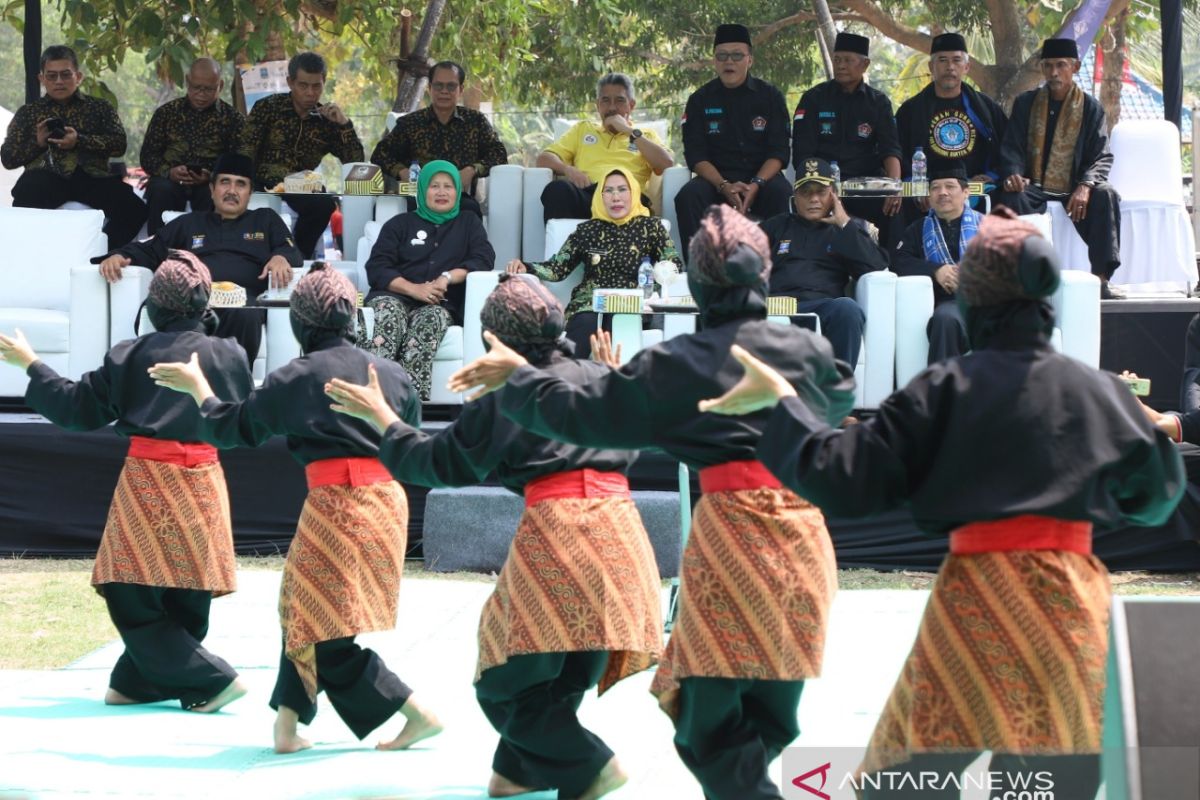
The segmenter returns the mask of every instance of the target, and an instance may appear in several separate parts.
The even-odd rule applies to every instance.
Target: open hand
[[[188,362],[158,362],[147,370],[150,377],[158,385],[183,393],[191,395],[199,406],[206,399],[214,394],[198,362],[198,354],[193,352]]]
[[[483,335],[490,348],[489,352],[453,374],[448,381],[447,388],[451,393],[465,393],[476,387],[482,387],[465,399],[472,401],[501,387],[516,369],[528,364],[525,358],[505,345],[491,331],[485,331]]]
[[[24,370],[39,359],[29,344],[21,329],[16,329],[12,337],[0,333],[0,360]]]
[[[602,329],[590,335],[592,360],[617,370],[621,365],[621,345],[617,345],[614,352],[610,332]]]
[[[718,398],[700,401],[698,405],[700,411],[728,415],[743,415],[767,408],[773,408],[783,397],[796,396],[795,390],[782,375],[738,345],[733,345],[729,353],[746,369],[745,374],[734,387]]]
[[[399,417],[388,404],[380,386],[376,369],[373,364],[368,364],[368,381],[366,385],[357,385],[338,378],[326,383],[324,387],[325,394],[335,401],[330,407],[334,411],[365,420],[382,433],[394,422],[399,421]]]

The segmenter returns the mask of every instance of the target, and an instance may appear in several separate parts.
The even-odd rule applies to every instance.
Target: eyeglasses
[[[62,72],[49,72],[43,73],[44,79],[48,82],[53,83],[61,81],[66,82],[72,80],[75,76],[75,71],[64,71]]]
[[[748,54],[743,52],[732,52],[721,51],[713,53],[715,58],[719,62],[728,62],[726,61],[740,62],[744,60]]]
[[[444,92],[451,93],[457,91],[460,84],[456,82],[434,82],[430,84],[433,91],[438,92]]]
[[[218,87],[214,85],[203,85],[189,84],[188,89],[190,91],[199,94],[212,94],[218,92]]]
[[[621,187],[609,187],[602,190],[603,194],[613,196],[623,194],[627,194],[631,191],[626,185]]]

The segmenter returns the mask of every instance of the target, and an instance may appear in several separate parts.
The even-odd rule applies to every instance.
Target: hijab
[[[609,171],[602,181],[598,182],[593,196],[591,209],[592,213],[592,218],[602,220],[619,226],[625,224],[638,217],[649,217],[651,212],[641,203],[641,187],[636,178],[627,170],[619,166]],[[604,185],[609,177],[617,173],[625,177],[630,187],[629,209],[628,213],[620,219],[615,219],[610,216],[604,203],[603,196]]]
[[[440,224],[450,221],[459,215],[462,188],[460,175],[457,168],[449,162],[442,160],[433,160],[422,166],[417,182],[416,197],[417,208],[416,213],[419,217],[435,224]],[[455,189],[453,206],[447,212],[437,212],[428,207],[426,199],[427,190],[434,177],[440,173],[445,173],[450,177],[454,184]]]

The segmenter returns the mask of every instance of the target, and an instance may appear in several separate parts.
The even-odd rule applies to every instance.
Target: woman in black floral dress
[[[567,321],[565,336],[574,342],[576,358],[587,358],[590,354],[589,335],[597,330],[597,315],[591,311],[593,290],[600,288],[637,288],[639,267],[643,257],[648,256],[653,264],[663,260],[673,261],[682,272],[682,262],[661,218],[652,216],[641,202],[641,186],[632,174],[620,167],[611,171],[593,195],[592,217],[578,226],[555,255],[549,261],[527,264],[515,259],[506,266],[509,273],[528,272],[545,281],[562,281],[581,265],[584,270],[582,282],[574,289],[566,309]]]

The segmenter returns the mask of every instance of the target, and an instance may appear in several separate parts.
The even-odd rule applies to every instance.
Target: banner
[[[1095,39],[1104,20],[1112,0],[1085,0],[1079,8],[1066,22],[1055,38],[1067,38],[1074,39],[1078,44],[1080,59],[1085,56]]]

